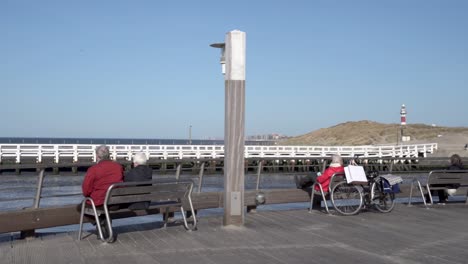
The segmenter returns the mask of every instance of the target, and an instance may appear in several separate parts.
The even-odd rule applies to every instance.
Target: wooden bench
[[[187,230],[196,230],[197,221],[191,198],[193,186],[193,182],[169,181],[143,181],[139,182],[125,182],[113,184],[108,188],[103,206],[98,208],[95,205],[94,201],[89,197],[85,197],[81,204],[80,224],[79,225],[78,240],[81,240],[81,238],[84,215],[90,215],[95,217],[98,233],[101,240],[112,243],[114,239],[110,212],[113,207],[119,207],[115,210],[112,210],[112,214],[121,211],[129,211],[128,205],[137,202],[150,202],[149,209],[142,209],[147,212],[164,211],[165,216],[164,227],[167,227],[168,214],[170,208],[179,208],[183,218],[184,225]],[[105,238],[100,224],[99,215],[105,215],[105,223],[108,229],[108,234]],[[186,209],[183,206],[189,206],[193,219],[190,227],[185,214]],[[89,202],[87,207],[85,204]]]
[[[433,200],[431,192],[433,190],[445,190],[449,189],[453,186],[462,187],[468,187],[468,170],[435,170],[430,172],[425,179],[418,179],[414,178],[411,185],[408,205],[411,205],[413,189],[414,183],[416,183],[422,199],[427,209],[428,205],[425,198],[424,192],[425,190],[430,199],[430,205],[433,205]],[[468,204],[468,191],[465,198],[465,204]]]

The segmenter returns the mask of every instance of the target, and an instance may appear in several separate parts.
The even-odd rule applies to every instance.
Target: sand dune
[[[320,129],[312,132],[285,140],[280,144],[293,145],[345,145],[354,146],[358,145],[401,144],[401,128],[399,124],[386,124],[364,120],[366,121],[349,122],[343,123],[327,128]],[[431,143],[438,143],[438,150],[432,156],[447,157],[455,153],[467,157],[468,153],[464,148],[468,141],[468,128],[464,127],[444,127],[421,124],[409,124],[404,129],[403,134],[410,137],[410,141],[404,142],[406,144]]]

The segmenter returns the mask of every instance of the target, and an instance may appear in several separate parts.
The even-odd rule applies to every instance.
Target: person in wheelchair
[[[332,155],[332,159],[331,163],[327,169],[322,173],[318,172],[314,172],[307,175],[295,175],[295,181],[297,189],[305,189],[310,187],[316,182],[321,183],[323,190],[328,190],[329,185],[332,175],[336,173],[343,173],[344,171],[343,158],[339,155],[336,154]],[[314,201],[313,208],[317,207],[320,208],[321,204],[321,198],[319,186],[315,186],[316,191],[316,197],[314,197]]]

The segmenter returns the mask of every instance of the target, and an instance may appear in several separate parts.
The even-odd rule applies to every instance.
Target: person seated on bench
[[[146,153],[138,152],[133,157],[133,168],[124,175],[124,182],[150,181],[152,180],[152,169],[146,165],[147,161]],[[137,210],[148,209],[150,202],[136,202],[138,203],[128,204],[128,208],[132,210]]]
[[[117,162],[110,160],[110,153],[109,148],[105,145],[101,145],[96,148],[96,155],[97,163],[88,169],[82,184],[82,188],[83,196],[92,198],[97,209],[101,209],[104,202],[107,190],[111,184],[122,182],[123,180],[123,167]],[[100,219],[101,227],[105,221],[105,216],[101,214]],[[88,217],[93,225],[95,224],[95,217]],[[86,207],[91,208],[91,204],[87,202]],[[81,211],[81,203],[77,208]]]
[[[453,154],[450,158],[450,165],[447,170],[464,170],[464,167],[462,163],[461,157],[457,154]],[[434,191],[431,191],[431,194],[435,194],[436,191],[439,198],[439,204],[445,204],[448,200],[448,195],[447,190],[438,190]],[[460,186],[452,185],[443,185],[438,187],[447,187],[447,189],[455,190]],[[430,200],[428,195],[426,195],[426,201],[430,203]]]
[[[329,184],[332,176],[336,173],[344,173],[343,158],[339,155],[333,154],[331,163],[327,169],[321,174],[320,172],[316,173],[315,172],[305,176],[299,176],[295,175],[296,185],[298,189],[303,189],[307,188],[311,186],[316,182],[320,183],[324,191],[328,191]],[[321,206],[321,202],[320,187],[316,186],[317,195],[314,199],[313,208]]]

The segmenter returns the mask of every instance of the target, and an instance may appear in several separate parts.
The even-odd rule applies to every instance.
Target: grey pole
[[[262,169],[263,162],[261,159],[258,166],[257,175],[256,191],[257,190],[259,190],[260,178],[261,173]]]
[[[225,175],[224,186],[225,191],[224,196],[224,213],[223,224],[240,226],[244,224],[244,148],[245,98],[245,69],[246,47],[246,36],[245,32],[235,30],[227,33],[225,40],[225,58],[226,62],[225,85],[225,109],[224,162],[224,171]]]
[[[179,180],[180,176],[182,163],[179,163],[177,166],[176,170],[176,174],[175,177],[177,181]]]
[[[189,145],[192,145],[192,125],[190,125],[189,128]]]
[[[34,208],[39,208],[42,192],[43,187],[44,175],[45,169],[41,169],[40,173],[39,173],[37,185],[36,194],[34,202]]]

